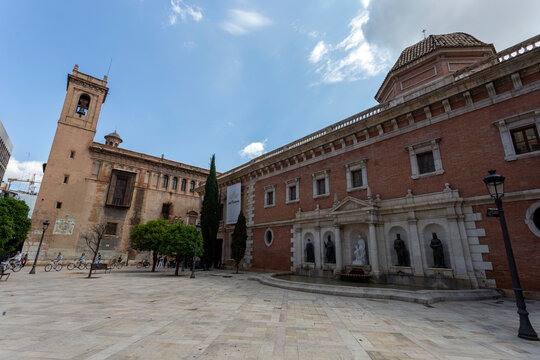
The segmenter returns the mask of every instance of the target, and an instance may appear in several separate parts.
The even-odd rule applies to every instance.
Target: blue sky
[[[540,32],[537,16],[540,6],[538,1],[467,0],[443,1],[421,0],[276,0],[268,1],[232,0],[228,1],[178,0],[0,1],[0,117],[15,147],[6,176],[29,177],[46,162],[65,95],[66,75],[78,63],[80,71],[100,78],[107,73],[112,58],[109,80],[110,92],[101,114],[95,141],[101,142],[105,134],[115,130],[124,138],[124,148],[207,168],[211,154],[215,153],[218,171],[225,171],[241,164],[263,151],[269,151],[377,104],[373,97],[387,72],[404,48],[422,39],[422,29],[431,34],[465,31],[486,42],[493,42],[499,51]]]

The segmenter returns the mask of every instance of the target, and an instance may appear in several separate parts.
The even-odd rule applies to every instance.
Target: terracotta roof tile
[[[430,35],[423,40],[403,50],[397,61],[392,68],[391,71],[396,70],[438,49],[445,48],[490,46],[490,45],[480,41],[471,35],[460,32],[455,33],[439,35]]]

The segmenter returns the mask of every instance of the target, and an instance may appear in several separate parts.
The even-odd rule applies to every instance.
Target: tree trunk
[[[239,262],[236,262],[236,274],[240,273],[239,272]]]
[[[96,244],[96,249],[93,256],[92,263],[90,264],[90,268],[88,276],[88,278],[91,278],[92,273],[93,269],[92,266],[95,262],[97,255],[98,254],[101,241],[101,238],[98,238],[97,245]]]
[[[177,254],[175,258],[176,260],[176,265],[175,272],[175,276],[178,276],[179,274],[179,264],[180,256],[178,255]]]
[[[154,251],[152,256],[153,258],[153,263],[151,272],[155,272],[156,264],[157,264],[157,260],[158,256],[157,257],[157,252]]]
[[[185,255],[183,258],[181,271],[184,272],[185,268],[186,260],[187,262],[187,258]]]

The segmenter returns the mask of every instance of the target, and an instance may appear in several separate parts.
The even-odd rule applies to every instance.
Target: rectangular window
[[[109,187],[106,204],[110,206],[129,207],[131,203],[131,199],[133,194],[135,182],[136,174],[134,173],[118,170],[113,170],[111,176],[111,181]]]
[[[153,185],[156,186],[158,185],[159,178],[159,174],[155,174],[154,177]]]
[[[521,154],[530,152],[540,150],[539,139],[536,128],[534,125],[523,128],[517,129],[511,131],[512,138],[516,154]]]
[[[66,184],[68,183],[69,179],[69,175],[64,175],[64,178],[63,183]]]
[[[117,231],[118,223],[111,222],[107,222],[106,224],[105,231],[105,235],[113,235],[113,236],[117,235]]]
[[[186,179],[182,179],[181,186],[181,191],[186,191],[186,181],[187,183]]]
[[[317,183],[317,195],[322,195],[326,194],[325,184],[325,180],[323,177],[322,179],[318,179],[316,183]]]
[[[435,165],[434,160],[433,153],[434,152],[430,151],[429,152],[421,153],[416,155],[417,159],[419,173],[422,174],[428,173],[435,172]]]
[[[292,185],[294,186],[289,186],[288,191],[289,189],[289,201],[295,201],[296,199],[296,185]]]
[[[274,192],[272,191],[268,191],[266,194],[267,201],[266,202],[267,205],[273,205],[274,203],[273,199],[274,197]]]
[[[168,187],[168,183],[169,179],[168,175],[164,175],[162,185],[163,188],[167,189]]]
[[[172,182],[172,190],[177,190],[178,177],[177,179],[177,177],[173,177]]]
[[[362,174],[362,170],[353,170],[355,171],[351,171],[352,183],[352,187],[354,188],[363,186]]]
[[[74,158],[75,154],[75,151],[70,151],[70,156],[68,157],[73,158]]]
[[[56,202],[56,208],[59,209],[62,207],[62,202]]]

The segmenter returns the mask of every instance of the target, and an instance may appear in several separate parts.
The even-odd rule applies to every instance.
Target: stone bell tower
[[[76,240],[81,230],[77,226],[87,204],[81,201],[80,194],[84,194],[86,190],[86,174],[90,173],[92,165],[90,157],[89,148],[93,141],[102,105],[105,101],[108,92],[107,83],[107,77],[100,79],[78,72],[78,65],[75,65],[72,73],[67,75],[67,91],[48,160],[44,166],[44,175],[32,219],[32,230],[29,236],[29,240],[25,247],[30,255],[37,247],[43,222],[48,219],[51,227],[47,230],[40,258],[53,255],[46,253],[62,249],[75,248]]]

